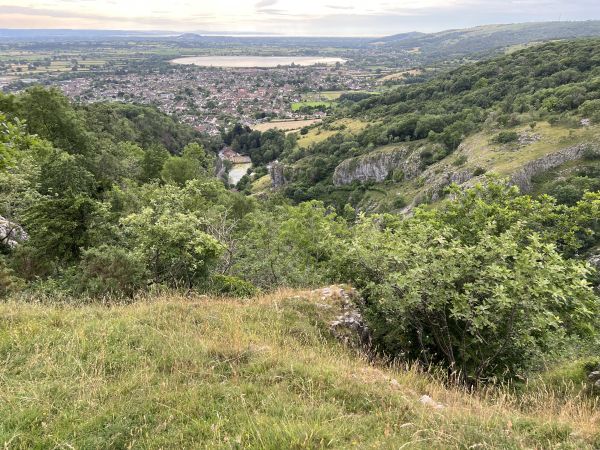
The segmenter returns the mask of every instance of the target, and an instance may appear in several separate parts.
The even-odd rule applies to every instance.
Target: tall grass
[[[507,387],[467,392],[407,366],[379,364],[333,340],[327,325],[339,312],[341,306],[336,299],[323,299],[308,292],[284,290],[249,300],[171,296],[141,299],[132,304],[112,305],[83,304],[79,305],[12,302],[0,304],[0,444],[8,448],[419,448],[596,448],[600,446],[599,411],[592,398],[559,394],[541,382],[517,395]],[[436,410],[418,402],[424,393],[446,406]]]

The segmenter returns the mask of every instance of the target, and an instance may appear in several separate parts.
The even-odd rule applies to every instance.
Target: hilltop
[[[88,305],[4,303],[0,305],[0,377],[3,387],[0,396],[0,441],[8,448],[62,447],[83,448],[179,448],[183,447],[248,448],[409,448],[594,448],[600,443],[598,411],[585,401],[568,399],[554,391],[551,384],[535,382],[518,398],[505,389],[490,389],[473,394],[447,386],[433,377],[405,367],[387,367],[336,341],[328,326],[343,309],[341,299],[322,294],[327,291],[284,291],[243,301],[219,298],[173,296],[114,306]]]
[[[588,21],[546,22],[488,25],[464,29],[445,30],[437,33],[405,33],[386,37],[376,40],[374,44],[383,44],[389,47],[416,50],[425,61],[440,60],[448,60],[453,58],[489,56],[490,53],[508,49],[512,47],[553,40],[600,36],[600,21],[595,20]]]

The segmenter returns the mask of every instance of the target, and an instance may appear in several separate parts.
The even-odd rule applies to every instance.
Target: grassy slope
[[[351,134],[356,134],[362,130],[367,126],[367,123],[354,119],[346,118],[344,119],[337,120],[331,124],[335,128],[334,130],[317,127],[309,130],[308,134],[299,136],[298,145],[301,148],[308,148],[311,144],[315,144],[321,142],[334,135],[340,132]],[[339,130],[338,127],[343,127],[343,130]]]
[[[572,129],[559,126],[551,126],[546,122],[540,122],[533,131],[527,125],[513,128],[520,133],[530,134],[539,136],[539,140],[526,145],[511,144],[499,145],[490,142],[497,132],[488,130],[480,132],[467,138],[458,151],[429,167],[422,176],[434,180],[437,176],[442,177],[445,173],[466,170],[474,171],[480,167],[490,173],[495,173],[505,176],[509,176],[524,165],[529,162],[581,143],[595,143],[600,142],[600,127],[595,126]],[[431,185],[421,183],[421,176],[416,179],[401,183],[395,183],[389,182],[378,185],[379,189],[368,193],[363,201],[363,205],[382,205],[388,209],[393,209],[392,202],[395,197],[401,196],[409,203],[429,189]],[[373,150],[377,151],[391,151],[398,145],[390,145]],[[572,162],[572,166],[578,166],[582,162]],[[461,164],[456,164],[462,157],[465,162]]]
[[[332,340],[325,324],[338,313],[338,302],[290,291],[242,302],[233,300],[167,298],[125,306],[50,306],[7,303],[0,305],[0,442],[7,448],[179,448],[201,447],[242,448],[499,448],[591,448],[600,445],[599,412],[581,403],[563,402],[550,394],[532,393],[518,401],[504,393],[468,394],[447,388],[413,371],[402,371],[370,365],[363,357]],[[421,394],[428,394],[448,407],[438,411],[417,402]]]

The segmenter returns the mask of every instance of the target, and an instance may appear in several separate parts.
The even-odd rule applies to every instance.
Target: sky
[[[600,0],[354,0],[115,0],[0,0],[0,28],[51,28],[185,31],[190,32],[239,32],[293,35],[340,36],[381,36],[410,31],[432,32],[452,28],[462,28],[486,24],[543,21],[600,19]]]

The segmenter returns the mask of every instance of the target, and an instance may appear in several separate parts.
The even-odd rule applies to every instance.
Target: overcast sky
[[[349,36],[379,36],[415,30],[428,32],[451,28],[460,28],[484,24],[540,21],[600,19],[600,0],[396,0],[160,0],[0,0],[0,28],[74,28],[150,30],[255,32],[292,35]]]

